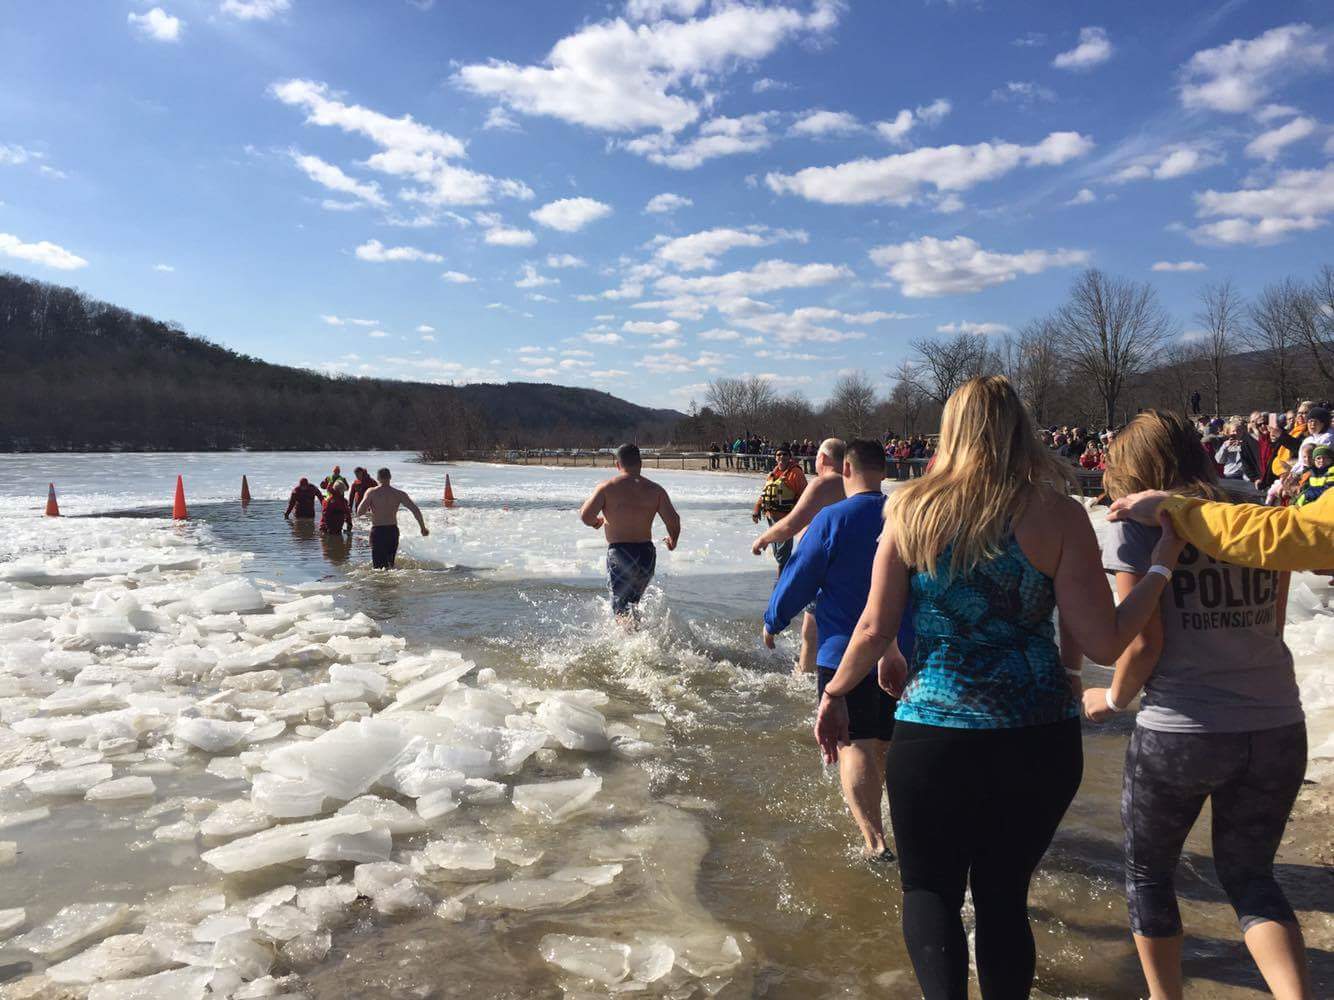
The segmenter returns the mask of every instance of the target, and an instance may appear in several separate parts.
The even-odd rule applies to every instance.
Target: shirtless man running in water
[[[638,603],[651,580],[656,566],[656,551],[652,538],[654,519],[660,515],[669,533],[663,541],[669,551],[675,550],[681,529],[680,518],[664,488],[641,476],[641,457],[637,445],[625,444],[616,451],[616,465],[619,475],[600,484],[583,505],[580,514],[582,522],[595,530],[605,528],[608,545],[607,562],[613,613],[626,624],[633,624]]]
[[[420,510],[407,493],[390,485],[391,475],[389,468],[382,468],[377,471],[378,485],[370,489],[357,507],[357,515],[371,512],[372,524],[370,535],[373,567],[377,569],[393,569],[399,541],[399,530],[397,524],[397,515],[400,505],[407,508],[417,520],[422,536],[430,535]]]

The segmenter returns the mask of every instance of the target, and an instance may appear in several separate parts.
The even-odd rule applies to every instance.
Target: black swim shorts
[[[607,564],[613,613],[619,616],[626,613],[633,605],[637,605],[652,579],[656,565],[656,548],[653,542],[633,542],[629,543],[612,543],[608,545]]]
[[[878,685],[877,672],[874,668],[845,698],[849,717],[849,738],[854,741],[866,739],[891,740],[894,729],[894,714],[898,701],[883,691]],[[835,670],[821,667],[817,670],[818,698],[822,698],[826,686],[835,676]]]

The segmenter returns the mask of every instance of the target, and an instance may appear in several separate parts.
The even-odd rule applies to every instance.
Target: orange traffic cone
[[[243,473],[241,488],[241,492],[240,499],[243,506],[248,505],[252,500],[248,484],[247,478]]]
[[[446,507],[453,507],[455,504],[455,497],[453,492],[449,474],[447,474],[443,497],[443,502]]]
[[[178,475],[173,505],[173,519],[178,520],[186,520],[188,516],[185,499],[182,476]]]
[[[60,513],[53,484],[49,484],[48,498],[46,502],[45,515],[51,517],[60,517]]]

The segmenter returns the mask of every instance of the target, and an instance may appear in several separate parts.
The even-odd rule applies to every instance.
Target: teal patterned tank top
[[[1033,566],[1012,536],[999,556],[965,574],[949,575],[951,547],[939,555],[935,577],[917,570],[911,574],[911,606],[917,634],[906,686],[896,712],[897,720],[934,726],[973,729],[1011,728],[1056,723],[1079,715],[1079,701],[1060,661],[1053,619],[1055,600],[1053,581]]]

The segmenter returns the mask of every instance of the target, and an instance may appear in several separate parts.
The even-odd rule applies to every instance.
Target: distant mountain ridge
[[[76,290],[0,272],[0,444],[0,451],[209,450],[405,449],[444,454],[471,448],[605,446],[626,440],[665,441],[683,414],[673,410],[642,407],[599,390],[526,382],[453,386],[329,375],[266,362],[188,334],[178,327],[89,298]]]

